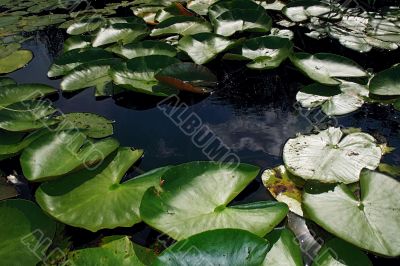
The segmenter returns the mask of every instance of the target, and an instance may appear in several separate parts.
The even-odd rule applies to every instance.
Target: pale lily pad
[[[21,265],[34,266],[45,257],[48,244],[43,245],[44,241],[51,241],[54,235],[56,227],[55,222],[45,215],[39,207],[35,203],[24,200],[17,199],[15,200],[5,200],[0,202],[0,260],[7,263],[7,265]]]
[[[357,248],[350,244],[342,240],[337,238],[333,238],[326,243],[319,251],[316,258],[314,260],[312,266],[371,266],[373,265],[366,254],[361,251]]]
[[[96,47],[112,43],[119,42],[123,44],[131,43],[131,42],[139,40],[143,38],[148,35],[148,30],[146,25],[135,23],[116,23],[106,27],[100,29],[96,35],[93,41],[93,47]]]
[[[158,257],[153,265],[158,266],[193,265],[197,265],[201,262],[216,265],[242,266],[243,265],[261,265],[269,248],[268,241],[246,231],[235,229],[218,229],[200,233],[178,242],[167,249]]]
[[[275,229],[265,237],[269,242],[273,246],[268,252],[262,265],[265,266],[278,266],[282,265],[289,266],[303,266],[302,255],[301,249],[299,244],[294,234],[288,229]]]
[[[42,184],[36,192],[36,199],[40,206],[50,215],[56,219],[64,223],[72,226],[84,228],[94,232],[106,228],[110,229],[118,227],[130,227],[141,221],[139,213],[139,206],[144,192],[150,187],[160,183],[161,177],[168,168],[165,167],[153,170],[126,182],[120,183],[125,174],[137,160],[141,158],[143,151],[129,148],[120,148],[117,153],[105,160],[102,165],[94,170],[83,170],[63,177],[59,179]]]
[[[369,251],[386,256],[395,257],[400,256],[400,194],[395,192],[400,191],[400,183],[394,179],[381,173],[366,170],[361,173],[360,182],[360,189],[361,193],[360,198],[356,197],[346,185],[338,185],[332,190],[316,194],[312,192],[308,192],[303,195],[303,208],[307,216],[326,230],[354,245]]]
[[[374,75],[369,84],[369,89],[372,93],[377,95],[394,96],[400,96],[400,65],[397,65],[390,68],[382,71]]]
[[[293,174],[307,180],[317,180],[322,182],[331,183],[341,182],[346,184],[353,183],[359,180],[359,176],[362,169],[365,168],[372,170],[376,169],[379,165],[382,154],[380,147],[376,144],[376,140],[368,134],[364,133],[352,133],[343,137],[342,131],[338,128],[331,127],[314,135],[301,135],[286,142],[283,152],[283,158],[286,168]]]
[[[341,84],[335,87],[325,85],[317,83],[312,84],[305,87],[297,93],[296,100],[305,108],[313,108],[321,106],[321,110],[326,114],[330,116],[347,114],[357,110],[364,104],[364,98],[369,96],[369,92],[366,86],[357,83],[341,80]],[[336,94],[338,89],[341,93]]]
[[[33,56],[32,52],[28,50],[19,50],[7,56],[0,59],[0,74],[10,73],[23,67],[27,64],[32,60]]]
[[[126,45],[122,45],[118,44],[110,47],[105,50],[107,50],[123,57],[130,59],[138,57],[153,55],[162,55],[166,56],[175,57],[177,53],[177,51],[173,46],[163,42],[159,41],[147,40],[143,40],[145,41],[131,43]]]
[[[102,17],[90,17],[88,18],[83,18],[70,25],[67,30],[67,33],[71,35],[80,35],[84,33],[91,32],[96,30],[106,23],[106,19]]]
[[[72,36],[65,40],[63,49],[64,53],[71,50],[78,49],[86,48],[91,47],[91,36]]]
[[[16,103],[24,101],[27,101],[43,97],[52,94],[57,92],[54,88],[47,85],[39,84],[24,84],[18,85],[14,84],[10,84],[0,88],[0,109]]]
[[[172,17],[165,20],[158,24],[151,32],[150,36],[170,35],[177,34],[184,36],[191,35],[203,32],[211,32],[212,28],[210,24],[206,21],[202,19],[196,17],[182,16],[175,16],[177,17]]]
[[[230,47],[236,43],[222,36],[212,33],[200,33],[192,35],[185,36],[179,40],[178,48],[186,52],[196,64],[203,64],[208,62],[215,58],[218,54],[230,48]]]
[[[22,153],[20,159],[22,170],[25,176],[29,181],[36,182],[53,179],[77,170],[83,168],[96,168],[100,162],[104,160],[108,155],[118,148],[119,142],[111,138],[95,142],[89,141],[86,135],[76,130],[70,130],[68,131],[59,131],[41,136],[31,143]]]
[[[167,66],[156,74],[156,79],[162,83],[176,89],[197,93],[208,93],[212,87],[216,86],[217,82],[216,76],[207,68],[203,66],[187,62],[182,63],[178,63]]]
[[[144,195],[140,207],[140,214],[145,223],[177,240],[181,240],[193,235],[209,230],[228,228],[235,228],[247,230],[259,236],[263,236],[274,228],[286,215],[288,211],[286,204],[275,202],[256,202],[239,205],[227,206],[258,174],[259,168],[251,165],[241,164],[235,167],[231,165],[212,162],[192,162],[173,167],[163,174],[160,186],[148,189]]]
[[[310,78],[320,83],[328,85],[339,85],[341,82],[336,79],[338,78],[345,78],[364,77],[368,75],[366,71],[360,66],[352,60],[342,56],[334,54],[326,53],[318,53],[313,55],[311,54],[301,52],[299,53],[295,53],[290,56],[290,58],[293,64]]]
[[[303,212],[301,207],[302,197],[302,191],[296,183],[303,185],[304,181],[300,180],[299,178],[294,176],[286,170],[285,166],[281,165],[280,166],[270,169],[265,170],[262,175],[262,181],[264,185],[272,195],[276,199],[287,204],[290,210],[300,216],[303,216]]]
[[[290,19],[295,22],[302,22],[307,20],[312,17],[320,17],[326,19],[332,19],[336,20],[341,18],[341,13],[339,8],[331,4],[327,0],[327,2],[315,0],[299,0],[297,1],[293,1],[289,3],[282,9],[282,13],[286,15]]]

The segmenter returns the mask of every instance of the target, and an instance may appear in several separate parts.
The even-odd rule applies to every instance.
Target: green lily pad
[[[289,3],[282,9],[282,13],[288,17],[291,20],[295,22],[302,22],[307,20],[312,17],[319,17],[327,19],[332,19],[336,20],[341,18],[340,10],[336,7],[327,3],[316,0],[300,0],[296,1],[293,1]]]
[[[124,45],[117,44],[106,49],[107,50],[128,59],[145,56],[154,55],[162,55],[166,56],[175,57],[177,53],[177,50],[173,46],[163,42],[150,40],[144,40],[146,41],[137,42]]]
[[[318,53],[313,55],[311,54],[300,52],[302,53],[295,53],[290,56],[292,63],[300,70],[310,78],[320,83],[328,85],[339,85],[341,82],[336,79],[338,78],[344,78],[363,77],[368,76],[364,69],[352,60],[342,56],[334,54],[326,53]]]
[[[23,172],[26,178],[30,181],[35,182],[53,179],[84,167],[89,168],[95,168],[98,163],[102,161],[111,153],[119,147],[119,142],[111,138],[102,140],[97,142],[93,142],[88,140],[86,135],[76,130],[70,130],[68,131],[59,131],[41,136],[29,145],[21,154],[20,161]]]
[[[212,33],[200,33],[192,35],[185,36],[179,40],[178,48],[186,52],[196,64],[203,64],[208,62],[215,58],[218,54],[230,48],[230,47],[236,43],[222,36]]]
[[[290,266],[303,266],[302,253],[298,242],[294,234],[290,230],[286,229],[275,229],[265,237],[269,242],[272,246],[268,252],[262,265],[269,266],[277,266],[281,265]]]
[[[159,183],[162,176],[167,169],[166,167],[153,170],[128,181],[121,183],[120,182],[124,175],[143,154],[143,150],[133,150],[129,148],[120,148],[117,153],[105,160],[98,168],[90,170],[86,169],[63,177],[59,179],[42,184],[36,192],[36,199],[40,206],[50,215],[56,219],[66,224],[76,227],[80,227],[94,232],[105,228],[130,227],[141,221],[139,213],[139,206],[144,192],[150,187]]]
[[[27,64],[32,60],[33,56],[32,52],[28,50],[19,50],[7,56],[0,59],[0,74],[10,73],[23,67]]]
[[[109,59],[113,58],[113,54],[109,52],[99,48],[87,48],[83,49],[76,49],[68,51],[56,59],[49,69],[48,73],[48,77],[55,77],[65,75],[69,73],[74,69],[80,65],[98,60]]]
[[[84,265],[88,266],[91,265],[95,266],[99,265],[103,266],[114,265],[123,265],[127,266],[130,265],[141,266],[150,265],[155,259],[155,254],[150,250],[131,242],[127,236],[110,236],[102,239],[99,247],[81,249],[71,252],[68,256],[68,260],[66,265]]]
[[[100,29],[96,35],[93,41],[93,47],[97,47],[108,44],[117,42],[121,42],[123,44],[131,43],[131,42],[139,40],[143,38],[148,35],[148,30],[146,25],[135,23],[116,23],[106,27]]]
[[[257,235],[262,236],[271,231],[286,215],[288,211],[286,204],[275,202],[257,202],[239,205],[227,206],[258,174],[259,168],[251,165],[241,164],[236,167],[230,165],[211,162],[192,162],[173,167],[163,174],[160,187],[153,187],[147,190],[143,197],[140,207],[140,214],[145,223],[177,240],[181,240],[198,233],[209,230],[227,228],[235,228],[247,230]]]
[[[56,227],[55,223],[44,214],[37,205],[29,201],[17,199],[18,200],[5,200],[0,202],[0,260],[7,263],[7,265],[23,265],[34,266],[44,258],[48,247],[48,242],[52,240]]]
[[[155,77],[155,74],[165,67],[175,63],[180,62],[178,59],[163,55],[148,55],[150,56],[137,57],[127,61],[126,65],[117,65],[112,68],[111,73],[114,83],[121,86],[126,89],[148,94],[153,95],[166,96],[176,92],[159,84]]]
[[[0,109],[16,103],[24,101],[27,101],[43,97],[57,92],[54,88],[47,85],[39,84],[22,84],[20,85],[12,84],[1,87],[0,92]]]
[[[182,16],[175,16],[177,17],[172,17],[165,20],[158,24],[151,32],[150,36],[170,35],[177,34],[184,36],[188,35],[192,35],[203,32],[211,32],[212,28],[210,24],[206,21],[202,19],[196,17]]]
[[[57,129],[78,129],[84,133],[87,136],[91,138],[104,138],[113,135],[113,121],[111,121],[102,116],[96,114],[90,113],[69,113],[65,114],[57,118],[61,121]]]
[[[158,11],[155,17],[155,20],[159,22],[161,22],[169,18],[176,16],[194,16],[194,14],[185,8],[181,3],[177,2],[174,3],[167,7]]]
[[[12,78],[6,77],[0,77],[0,87],[6,86],[9,85],[16,85],[15,79],[14,81]]]
[[[286,142],[283,152],[283,158],[286,168],[293,174],[307,180],[317,180],[322,182],[331,183],[341,182],[346,184],[353,183],[359,180],[360,171],[364,168],[373,170],[378,167],[382,154],[380,147],[376,144],[376,140],[368,134],[364,133],[353,133],[349,134],[344,137],[342,131],[338,128],[331,127],[314,135],[301,135]]]
[[[90,17],[88,18],[83,18],[70,25],[67,30],[67,33],[71,35],[79,35],[84,34],[82,33],[92,32],[100,28],[100,27],[106,23],[106,19],[102,17]]]
[[[330,116],[347,114],[357,110],[364,104],[364,97],[368,97],[369,93],[368,89],[363,85],[357,83],[340,80],[341,84],[335,87],[316,83],[306,86],[296,94],[296,100],[305,108],[313,108],[321,106],[321,110],[326,114]],[[340,94],[330,95],[334,93],[339,89]]]
[[[0,45],[0,59],[8,56],[15,52],[21,48],[21,45],[18,43],[9,43],[11,44],[4,45]]]
[[[333,238],[326,243],[319,251],[316,258],[314,260],[312,266],[335,266],[339,265],[358,266],[371,266],[373,265],[366,254],[361,251],[357,248],[350,244],[342,240],[337,238]]]
[[[211,90],[208,89],[217,85],[217,79],[215,75],[207,68],[203,66],[187,62],[177,63],[166,67],[162,70],[157,73],[155,77],[156,79],[167,86],[181,90],[197,93],[207,93]]]
[[[354,245],[369,251],[386,256],[395,257],[400,256],[400,218],[399,214],[400,206],[400,193],[400,183],[394,179],[381,173],[366,170],[361,173],[360,180],[360,188],[361,194],[359,199],[354,195],[346,185],[338,185],[332,190],[316,194],[310,192],[303,194],[303,208],[307,216],[326,230]]]
[[[72,36],[65,40],[63,48],[64,53],[71,50],[78,49],[87,48],[91,47],[91,36]]]
[[[288,172],[284,166],[280,164],[280,166],[270,169],[265,170],[262,175],[262,181],[264,185],[275,199],[288,205],[290,211],[295,213],[300,216],[303,216],[303,212],[301,207],[302,197],[302,191],[297,184],[304,185],[304,181]]]
[[[208,10],[211,5],[218,1],[219,0],[189,0],[187,4],[187,8],[191,10],[200,15],[204,16],[208,14]]]
[[[261,265],[269,248],[269,244],[267,240],[261,238],[247,231],[236,229],[218,229],[216,230],[208,231],[197,234],[176,243],[163,252],[155,261],[154,266],[193,265],[199,264],[199,262],[215,265],[228,265],[232,266],[253,265]]]
[[[5,109],[0,109],[0,128],[5,130],[17,132],[20,131],[25,131],[23,132],[31,131],[56,124],[59,122],[50,117],[57,111],[52,105],[52,104],[46,101],[24,101],[10,105]]]
[[[394,96],[400,96],[400,65],[397,65],[382,71],[374,75],[369,84],[369,89],[372,93],[377,95]]]

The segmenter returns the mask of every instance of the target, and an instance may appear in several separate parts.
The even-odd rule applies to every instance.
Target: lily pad
[[[83,18],[70,25],[67,30],[67,33],[71,35],[80,35],[84,33],[91,32],[96,30],[106,23],[106,19],[102,17],[90,17],[88,18]]]
[[[222,36],[212,33],[200,33],[192,35],[186,36],[179,40],[179,44],[178,48],[186,52],[196,64],[203,64],[208,62],[215,58],[218,54],[230,48],[230,47],[236,43]]]
[[[255,202],[241,205],[227,206],[258,174],[259,168],[251,165],[241,164],[236,167],[226,164],[220,164],[213,162],[192,162],[173,167],[163,174],[160,186],[149,188],[144,195],[140,207],[140,214],[145,223],[177,240],[181,240],[198,233],[209,230],[227,228],[235,228],[247,230],[259,236],[263,236],[274,228],[286,215],[288,211],[286,204],[275,202]]]
[[[216,86],[217,82],[216,76],[207,68],[203,66],[187,62],[182,63],[177,63],[166,67],[155,75],[156,79],[162,83],[174,88],[181,90],[197,93],[205,93],[209,92],[210,87]]]
[[[295,22],[302,22],[307,20],[312,17],[319,17],[327,19],[332,19],[336,20],[341,18],[341,14],[339,8],[323,1],[313,0],[300,0],[296,1],[293,1],[289,3],[282,9],[282,13],[288,17],[291,20]]]
[[[281,265],[290,266],[303,266],[302,254],[301,251],[300,246],[294,234],[290,230],[286,229],[275,229],[265,237],[269,242],[273,246],[268,252],[262,265],[267,266],[277,266]]]
[[[149,56],[137,57],[127,61],[126,65],[118,65],[114,66],[110,73],[111,73],[114,83],[123,87],[129,90],[131,90],[152,95],[166,96],[176,92],[159,84],[155,77],[155,74],[165,67],[175,63],[180,62],[178,59],[163,55],[151,55]]]
[[[55,223],[45,215],[37,205],[29,201],[17,199],[18,200],[5,200],[0,202],[0,260],[10,265],[23,265],[34,266],[44,258],[48,245],[48,241],[52,239],[54,235],[56,227]]]
[[[360,171],[364,168],[373,170],[378,167],[382,154],[380,147],[376,144],[376,140],[368,134],[364,133],[353,133],[349,134],[344,137],[342,131],[338,128],[331,127],[314,135],[301,135],[286,142],[283,152],[283,158],[286,168],[293,174],[307,180],[317,180],[322,182],[331,183],[341,182],[346,184],[353,183],[359,180]]]
[[[395,257],[400,256],[400,216],[398,215],[400,210],[400,194],[395,192],[400,191],[400,183],[394,179],[381,173],[366,170],[361,173],[360,180],[360,198],[356,197],[346,185],[338,185],[332,190],[316,194],[308,192],[303,195],[303,208],[307,216],[326,230],[354,245],[372,252],[386,256]]]
[[[176,2],[171,5],[165,8],[158,11],[155,17],[155,20],[159,22],[161,22],[171,17],[178,16],[194,16],[194,14],[185,8],[181,3],[177,2]]]
[[[269,248],[268,241],[246,231],[237,229],[218,229],[200,233],[178,242],[173,245],[163,252],[155,261],[154,266],[183,265],[196,265],[200,262],[215,265],[228,265],[232,266],[253,265],[261,265]]]
[[[24,101],[27,101],[43,97],[57,92],[54,88],[47,85],[39,84],[22,84],[20,85],[12,84],[1,87],[0,92],[0,109],[16,103]]]
[[[394,96],[400,96],[400,65],[397,65],[390,68],[382,71],[378,73],[370,80],[369,86],[370,92],[377,95]]]
[[[116,54],[124,57],[128,59],[145,56],[154,55],[162,55],[166,56],[175,57],[177,53],[177,51],[173,46],[163,42],[159,41],[148,40],[144,40],[144,41],[132,43],[126,45],[122,45],[118,44],[105,49]]]
[[[262,175],[262,181],[264,185],[268,190],[274,198],[281,202],[285,203],[289,206],[289,210],[295,213],[300,216],[303,216],[303,212],[301,207],[302,197],[302,191],[297,184],[304,185],[304,181],[299,178],[294,176],[286,170],[285,166],[281,165],[280,166],[270,169],[265,170]]]
[[[9,43],[11,44],[4,45],[0,45],[0,59],[8,56],[15,52],[21,48],[21,45],[18,43]]]
[[[359,266],[371,266],[373,265],[366,254],[361,251],[357,248],[350,244],[342,240],[337,238],[333,238],[326,243],[319,251],[316,258],[314,260],[312,266],[334,266],[338,265]]]
[[[363,68],[350,59],[339,55],[327,53],[318,53],[313,55],[311,54],[300,52],[302,53],[295,53],[290,56],[290,58],[293,64],[310,78],[320,83],[328,85],[339,85],[341,82],[336,79],[338,78],[345,78],[364,77],[368,75]]]
[[[19,50],[7,56],[0,59],[0,74],[10,73],[23,67],[27,64],[32,60],[33,56],[32,52],[28,50]]]
[[[91,36],[72,36],[65,40],[63,49],[64,53],[71,50],[78,49],[87,48],[91,47]]]
[[[364,104],[364,98],[369,96],[369,92],[366,86],[357,83],[340,80],[341,84],[335,87],[316,83],[306,86],[296,94],[296,100],[305,108],[313,108],[321,106],[321,110],[326,114],[330,116],[347,114],[357,110]],[[340,93],[336,94],[339,89]]]
[[[211,32],[212,28],[210,24],[206,21],[202,19],[196,17],[184,16],[176,16],[167,19],[158,24],[151,32],[150,36],[170,35],[177,34],[184,36],[188,35],[192,35],[203,32]]]
[[[112,43],[119,42],[123,44],[131,43],[131,42],[139,40],[143,38],[148,35],[148,30],[146,25],[135,23],[116,23],[106,27],[100,29],[96,35],[93,41],[93,47],[96,47]]]
[[[143,151],[129,148],[120,148],[117,153],[112,156],[107,158],[98,168],[90,170],[86,169],[63,177],[59,179],[42,184],[36,192],[36,199],[40,206],[51,216],[64,223],[72,226],[84,228],[94,232],[106,228],[110,229],[118,227],[130,227],[141,221],[139,213],[139,206],[144,192],[150,187],[159,184],[161,177],[168,168],[158,168],[128,181],[121,183],[121,179],[137,160],[141,158]]]
[[[99,247],[81,249],[71,252],[68,256],[68,260],[66,265],[99,265],[103,266],[114,265],[130,265],[141,266],[150,265],[155,259],[155,254],[150,250],[131,242],[127,236],[110,236],[102,239]]]
[[[29,145],[22,153],[20,160],[22,169],[25,176],[28,180],[34,182],[43,181],[56,178],[81,168],[95,168],[98,163],[102,161],[111,153],[119,147],[119,142],[111,138],[102,140],[97,142],[92,142],[88,140],[86,135],[77,130],[70,130],[68,131],[59,131],[41,136]]]

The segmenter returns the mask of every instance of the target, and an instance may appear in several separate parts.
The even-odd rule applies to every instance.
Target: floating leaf
[[[178,16],[194,16],[194,14],[192,13],[184,7],[181,3],[177,2],[165,8],[158,11],[155,18],[156,21],[161,22],[171,17]]]
[[[116,23],[106,27],[100,29],[93,41],[93,47],[96,47],[112,43],[119,42],[123,44],[131,43],[132,42],[143,38],[148,35],[148,31],[146,25],[135,23]]]
[[[204,66],[198,65],[191,63],[186,62],[182,63],[178,63],[168,66],[156,74],[156,79],[162,83],[174,88],[181,90],[188,91],[196,93],[205,93],[209,92],[208,87],[212,87],[216,85],[217,79],[215,75]]]
[[[37,205],[29,201],[18,199],[16,200],[5,200],[0,202],[0,260],[10,265],[29,265],[34,266],[45,257],[48,246],[45,242],[51,241],[54,235],[56,227],[55,223],[44,214]]]
[[[6,77],[0,77],[0,87],[1,87],[9,85],[16,85],[16,83],[12,78]]]
[[[205,16],[208,12],[208,8],[213,4],[219,0],[189,0],[187,4],[187,8],[197,13],[197,14]]]
[[[203,64],[208,62],[215,58],[218,54],[230,48],[235,42],[228,39],[222,36],[212,33],[200,33],[192,35],[186,36],[179,40],[179,44],[178,48],[186,52],[196,64]]]
[[[208,262],[214,265],[228,265],[232,266],[253,265],[261,265],[269,248],[269,242],[247,231],[236,229],[218,229],[216,230],[208,231],[197,234],[176,243],[163,252],[155,261],[154,266],[195,265],[201,262]]]
[[[175,16],[177,17],[172,17],[165,20],[158,24],[151,32],[150,36],[170,35],[175,34],[179,34],[183,36],[192,35],[203,32],[211,32],[212,28],[210,24],[206,21],[202,19],[196,17],[180,16]]]
[[[0,59],[8,56],[15,52],[21,48],[21,45],[18,43],[12,43],[10,44],[4,45],[0,45]]]
[[[198,233],[209,230],[227,228],[235,228],[247,230],[259,236],[263,236],[270,231],[286,216],[288,209],[286,204],[275,202],[257,202],[239,205],[227,206],[258,174],[258,167],[245,164],[234,166],[212,162],[192,162],[173,167],[163,174],[160,187],[153,187],[147,190],[143,197],[140,207],[140,214],[145,223],[177,240],[181,240]]]
[[[377,95],[394,96],[400,96],[400,65],[397,65],[382,71],[373,76],[373,77],[370,81],[369,85],[369,89],[372,93]]]
[[[71,50],[78,49],[86,48],[91,47],[91,36],[72,36],[65,40],[63,49],[64,53]]]
[[[107,50],[114,53],[124,57],[128,59],[145,56],[154,55],[162,55],[166,56],[175,57],[177,53],[176,49],[172,46],[166,43],[160,41],[146,40],[145,41],[137,42],[124,45],[117,44],[106,49]]]
[[[81,19],[74,23],[69,26],[67,30],[67,33],[71,35],[80,35],[84,33],[91,32],[96,30],[106,23],[106,20],[102,17],[88,17],[90,18],[85,18]]]
[[[289,3],[282,9],[282,13],[290,19],[295,22],[302,22],[307,20],[312,17],[321,17],[327,19],[340,19],[341,17],[340,10],[336,7],[327,3],[316,0],[300,0],[296,1],[293,1]]]
[[[308,217],[314,221],[326,230],[354,245],[372,252],[386,256],[395,257],[400,256],[400,218],[399,214],[400,206],[400,194],[395,192],[400,191],[400,186],[399,182],[383,174],[366,170],[361,173],[360,180],[360,187],[361,195],[359,199],[355,197],[348,187],[344,185],[338,185],[332,190],[316,194],[308,192],[303,195],[303,209]]]
[[[353,133],[343,137],[343,134],[339,128],[331,127],[315,135],[301,135],[286,142],[283,153],[283,158],[286,167],[291,173],[304,179],[318,180],[322,182],[331,183],[341,182],[347,184],[355,182],[359,180],[359,175],[363,167],[372,170],[378,168],[382,153],[374,138],[368,134],[364,133]]]
[[[0,59],[0,74],[9,73],[19,69],[23,67],[27,64],[32,60],[33,56],[32,52],[28,50],[19,50],[7,56]]]
[[[141,221],[139,213],[139,206],[144,193],[149,187],[159,184],[161,177],[168,168],[165,167],[153,170],[126,182],[120,183],[121,179],[137,160],[141,158],[143,151],[139,150],[133,150],[129,148],[120,148],[116,154],[106,159],[98,168],[90,170],[84,170],[68,175],[56,180],[42,184],[36,192],[36,200],[42,208],[44,210],[53,217],[62,222],[75,227],[80,227],[94,232],[105,228],[130,227]]]
[[[293,64],[310,78],[320,83],[328,85],[339,85],[341,82],[336,79],[342,77],[352,78],[353,77],[362,77],[367,76],[367,73],[356,63],[350,59],[339,55],[327,53],[318,53],[313,55],[311,54],[300,52],[302,53],[294,53],[290,58]]]
[[[373,265],[366,254],[361,251],[357,248],[350,244],[338,238],[334,238],[330,240],[321,248],[313,262],[312,266],[332,266],[337,265],[360,266],[371,266]]]
[[[76,129],[67,131],[59,131],[41,136],[29,145],[21,154],[20,161],[23,172],[25,176],[29,181],[36,182],[43,181],[56,178],[82,168],[95,168],[101,162],[111,153],[118,148],[119,144],[115,139],[110,138],[95,142],[88,140],[86,135]]]
[[[289,210],[295,213],[300,216],[303,216],[303,212],[301,207],[302,197],[302,190],[296,186],[296,182],[299,182],[299,178],[294,176],[286,170],[285,166],[281,165],[272,169],[268,169],[263,172],[262,177],[262,181],[264,185],[276,200],[286,203],[289,207]]]
[[[54,88],[47,85],[39,84],[22,84],[20,85],[12,84],[1,87],[0,92],[0,109],[19,102],[31,100],[43,97],[57,92]]]

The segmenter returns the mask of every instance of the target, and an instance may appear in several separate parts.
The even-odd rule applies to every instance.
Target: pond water
[[[264,170],[282,164],[282,150],[286,140],[293,137],[298,133],[309,133],[319,128],[325,128],[330,125],[335,126],[359,128],[392,147],[400,149],[400,113],[390,106],[366,104],[359,110],[348,115],[332,118],[328,117],[317,111],[311,112],[297,105],[295,98],[298,88],[311,82],[287,63],[275,70],[258,72],[247,69],[243,64],[220,60],[214,60],[212,64],[207,65],[218,77],[219,83],[214,93],[207,97],[195,96],[187,94],[179,95],[181,104],[188,107],[182,117],[197,116],[202,126],[208,127],[212,135],[221,141],[217,144],[208,146],[206,152],[192,141],[193,135],[185,133],[183,128],[176,124],[176,116],[167,116],[163,110],[167,112],[175,108],[172,103],[158,104],[164,99],[133,93],[118,94],[112,98],[95,99],[93,88],[72,94],[59,94],[54,98],[56,107],[63,113],[78,112],[89,112],[98,114],[114,121],[114,137],[120,141],[121,145],[144,149],[145,155],[132,175],[161,166],[199,160],[210,160],[210,153],[217,152],[219,145],[224,145],[243,162],[258,165]],[[8,75],[20,83],[40,83],[47,84],[59,89],[61,80],[47,78],[47,72],[51,63],[60,53],[66,36],[63,31],[54,28],[36,33],[22,46],[34,52],[34,59],[24,68]],[[304,36],[299,28],[296,32],[295,45],[300,50],[305,49],[309,52],[330,52],[343,55],[353,59],[366,69],[372,69],[376,72],[388,68],[400,60],[400,51],[386,52],[376,51],[366,54],[360,54],[349,50],[330,40],[313,41]],[[131,228],[113,230],[112,234],[125,234],[132,235],[135,242],[148,246],[152,245],[158,236],[156,232],[141,224]],[[250,186],[235,199],[236,202],[258,201],[271,198],[258,177]],[[105,230],[95,233],[68,227],[67,232],[77,248],[103,235],[111,234],[111,230]],[[392,164],[400,164],[400,153],[394,152],[385,156],[381,162]],[[8,171],[16,170],[20,172],[16,159],[1,162],[0,166]],[[400,260],[371,259],[379,265],[399,264]],[[32,196],[27,189],[22,188],[25,192],[22,197],[31,198]],[[180,107],[180,112],[186,107]]]

